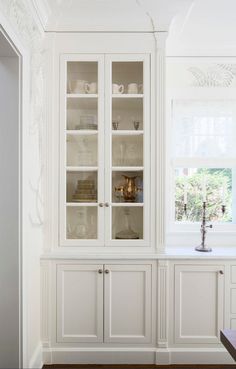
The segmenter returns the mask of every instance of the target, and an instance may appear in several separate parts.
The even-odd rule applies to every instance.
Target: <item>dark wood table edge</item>
[[[226,329],[220,331],[220,339],[222,343],[235,361],[236,361],[236,330]]]

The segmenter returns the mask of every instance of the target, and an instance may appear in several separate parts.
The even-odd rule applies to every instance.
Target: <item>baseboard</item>
[[[64,348],[43,348],[43,363],[46,364],[154,364],[159,365],[182,364],[234,364],[233,360],[226,350],[222,348],[189,348],[169,348],[165,349],[151,348],[84,348]],[[33,368],[38,368],[41,366],[30,366]]]
[[[121,348],[53,348],[49,349],[45,348],[43,350],[43,358],[44,364],[154,364],[155,360],[156,348],[127,348],[129,349]]]
[[[157,349],[156,356],[156,364],[168,365],[173,364],[206,364],[212,365],[217,364],[234,364],[233,360],[227,351],[223,348],[169,348],[167,349]]]
[[[41,343],[39,343],[34,352],[29,361],[29,368],[37,369],[42,368],[43,364],[43,352]]]

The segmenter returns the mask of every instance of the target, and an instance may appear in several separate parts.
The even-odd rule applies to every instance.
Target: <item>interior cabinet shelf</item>
[[[142,94],[112,94],[112,98],[123,98],[121,99],[130,98],[142,98],[145,96]]]
[[[113,203],[112,201],[111,206],[118,207],[122,206],[123,207],[143,207],[144,205],[144,203],[140,203],[128,202],[119,202],[115,203],[114,201]]]
[[[97,98],[98,96],[98,94],[91,94],[84,93],[80,94],[67,94],[67,98],[87,98],[85,99],[90,98]]]
[[[87,207],[92,206],[90,207],[94,206],[96,206],[94,207],[98,206],[98,204],[96,200],[93,201],[95,202],[69,202],[71,203],[67,202],[66,205],[68,207],[76,207],[81,206],[79,207],[85,206]]]
[[[131,166],[113,166],[112,169],[112,171],[121,171],[125,172],[125,171],[129,172],[133,172],[140,171],[144,170],[144,167],[138,166],[139,167]]]
[[[78,130],[66,130],[67,135],[85,135],[83,136],[88,135],[96,135],[98,132],[98,130],[84,130],[80,129],[82,130],[76,129]]]
[[[144,131],[142,130],[113,130],[112,133],[112,135],[117,136],[139,136],[143,135]]]
[[[98,167],[96,166],[68,166],[70,167],[66,167],[66,171],[69,172],[78,172],[76,171],[80,172],[83,171],[81,172],[88,171],[97,171],[98,169]]]

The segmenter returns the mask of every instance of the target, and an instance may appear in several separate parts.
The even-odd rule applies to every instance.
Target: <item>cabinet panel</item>
[[[103,270],[103,265],[57,265],[57,342],[102,342],[103,338],[103,274],[98,272],[99,269]]]
[[[224,276],[218,272],[224,268],[222,266],[202,265],[175,265],[175,343],[219,343],[219,331],[223,326],[223,290]]]
[[[151,318],[152,314],[151,307],[151,265],[105,265],[105,272],[105,335],[104,333],[105,342],[135,343],[150,342],[151,338]]]

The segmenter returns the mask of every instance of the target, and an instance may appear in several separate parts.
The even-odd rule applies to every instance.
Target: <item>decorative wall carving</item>
[[[236,74],[236,64],[227,64],[217,63],[215,64],[207,65],[204,67],[198,67],[194,66],[187,68],[194,78],[193,86],[200,87],[230,87],[233,82],[235,78]]]
[[[32,224],[37,226],[42,225],[43,221],[42,200],[42,177],[43,171],[42,162],[42,133],[44,121],[44,80],[43,55],[42,40],[43,42],[43,34],[38,27],[33,18],[31,10],[31,6],[28,0],[0,0],[0,10],[9,22],[23,44],[30,52],[31,57],[30,86],[30,106],[29,131],[29,148],[30,154],[29,187],[32,197],[29,218]]]

